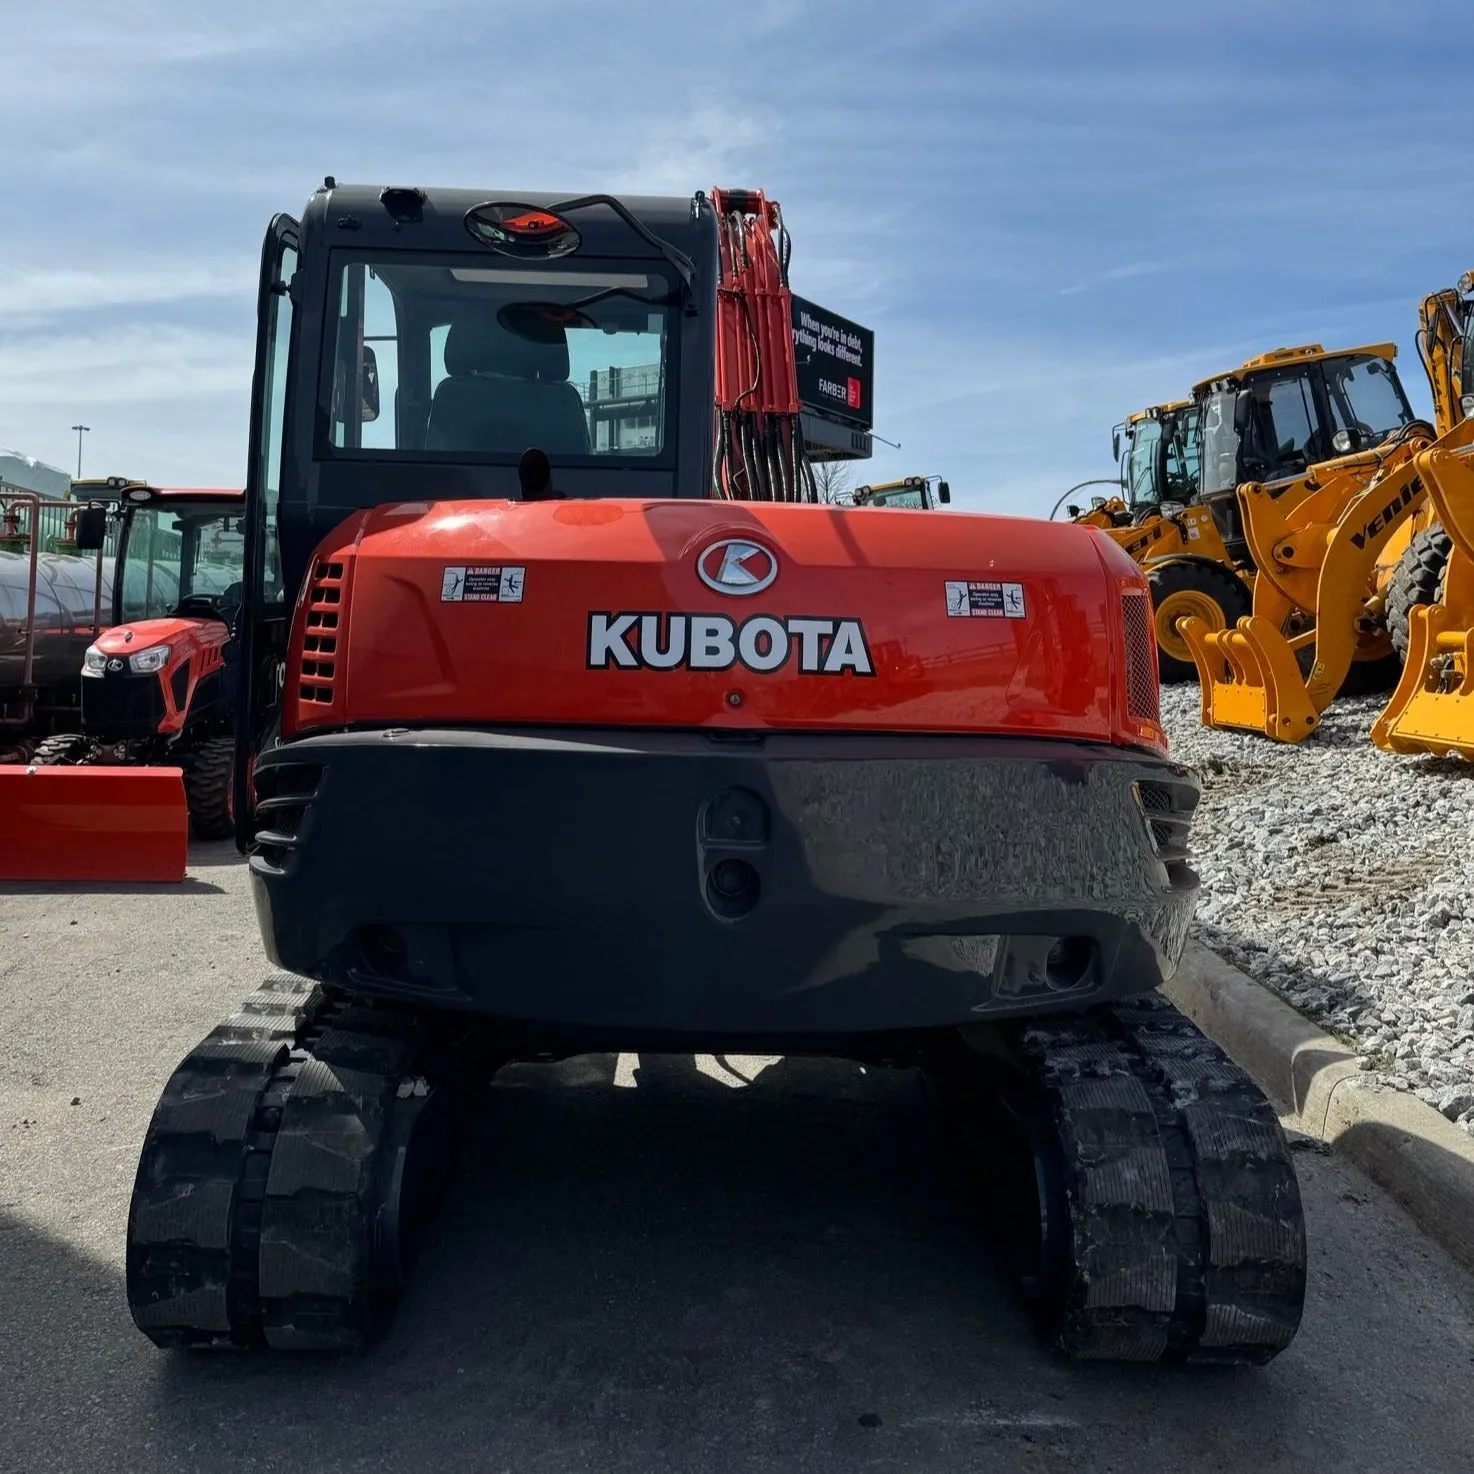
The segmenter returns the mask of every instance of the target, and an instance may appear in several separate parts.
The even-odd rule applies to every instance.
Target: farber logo
[[[757,615],[738,622],[723,614],[590,613],[588,666],[592,669],[679,669],[723,671],[739,665],[757,673],[772,673],[791,663],[804,675],[874,675],[873,665],[863,627],[859,619]]]

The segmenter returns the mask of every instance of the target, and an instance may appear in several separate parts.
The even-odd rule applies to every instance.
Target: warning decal
[[[947,613],[949,617],[981,617],[1022,619],[1027,614],[1024,591],[1022,583],[956,580],[945,582]]]
[[[448,566],[443,569],[441,602],[495,602],[522,603],[525,575],[525,566]]]

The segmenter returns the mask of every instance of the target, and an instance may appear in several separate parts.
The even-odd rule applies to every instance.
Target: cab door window
[[[1255,401],[1254,436],[1248,450],[1250,458],[1258,463],[1244,467],[1255,478],[1269,479],[1301,473],[1314,461],[1327,458],[1331,452],[1321,433],[1313,378],[1303,371],[1257,382],[1252,386]]]

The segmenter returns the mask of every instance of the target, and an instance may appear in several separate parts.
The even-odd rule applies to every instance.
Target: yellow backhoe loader
[[[1347,467],[1350,475],[1337,481],[1341,500],[1376,471],[1376,458],[1355,454],[1416,422],[1396,374],[1393,344],[1331,351],[1311,344],[1269,351],[1195,385],[1192,399],[1154,407],[1131,417],[1113,433],[1124,495],[1076,516],[1102,527],[1149,573],[1162,680],[1185,681],[1201,674],[1182,627],[1189,618],[1211,633],[1233,630],[1259,599],[1289,621],[1288,635],[1312,641],[1313,617],[1301,610],[1287,611],[1274,586],[1259,592],[1258,561],[1273,544],[1274,518],[1291,516],[1322,484],[1309,470],[1313,463],[1340,456],[1321,472]],[[1265,487],[1266,536],[1251,543],[1239,505],[1239,487],[1245,483]],[[1375,645],[1356,651],[1357,678],[1390,685],[1391,671],[1371,663],[1388,652]]]
[[[1387,548],[1406,533],[1425,502],[1414,459],[1437,440],[1437,429],[1414,416],[1395,369],[1396,346],[1387,343],[1329,353],[1315,344],[1266,356],[1265,371],[1250,382],[1235,374],[1200,384],[1194,394],[1203,410],[1204,502],[1212,507],[1231,555],[1244,558],[1254,569],[1253,611],[1231,627],[1216,629],[1196,615],[1178,625],[1196,663],[1202,690],[1202,721],[1209,727],[1242,727],[1284,741],[1300,741],[1318,727],[1321,713],[1339,693],[1384,690],[1394,682],[1398,661],[1385,618],[1391,570]]]

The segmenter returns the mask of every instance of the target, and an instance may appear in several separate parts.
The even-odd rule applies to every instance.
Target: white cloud
[[[64,415],[95,414],[93,406],[122,406],[161,401],[189,401],[222,394],[248,396],[254,345],[248,338],[219,332],[145,323],[103,333],[7,339],[0,343],[0,404],[9,418],[19,409],[29,410],[31,419],[48,410]]]
[[[0,318],[30,319],[110,308],[147,306],[174,302],[236,298],[249,301],[254,297],[257,269],[255,260],[245,257],[229,262],[199,264],[161,261],[153,265],[106,270],[59,267],[14,267],[0,263]]]

